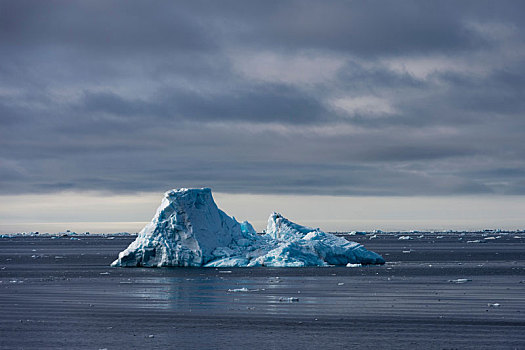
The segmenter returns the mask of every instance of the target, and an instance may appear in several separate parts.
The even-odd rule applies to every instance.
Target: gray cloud
[[[117,192],[158,191],[181,186],[210,186],[224,192],[385,195],[525,194],[525,146],[521,140],[525,129],[525,51],[522,3],[438,2],[415,1],[354,3],[345,1],[325,3],[301,1],[273,2],[189,2],[91,1],[86,3],[65,1],[3,1],[0,10],[0,193],[20,193],[99,189]]]

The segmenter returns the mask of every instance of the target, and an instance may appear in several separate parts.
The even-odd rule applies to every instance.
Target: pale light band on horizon
[[[268,215],[274,211],[280,212],[291,220],[327,231],[368,231],[379,229],[387,231],[410,230],[470,230],[495,229],[516,230],[525,228],[525,196],[457,196],[435,197],[365,197],[353,196],[265,195],[214,193],[215,200],[219,208],[240,221],[249,220],[259,232],[265,227]],[[9,233],[34,231],[45,232],[62,232],[69,230],[80,232],[88,231],[93,233],[138,232],[152,217],[162,198],[162,193],[140,193],[132,195],[114,195],[96,192],[63,192],[54,194],[0,196],[0,233]]]

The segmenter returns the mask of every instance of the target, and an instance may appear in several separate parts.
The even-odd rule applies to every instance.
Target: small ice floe
[[[494,240],[500,238],[498,237],[491,236],[489,237],[485,237],[484,240]]]
[[[358,264],[348,263],[347,262],[346,267],[353,268],[361,267],[362,265],[363,264]]]
[[[220,270],[217,272],[227,274],[232,273],[232,271],[230,270]]]
[[[228,292],[249,292],[248,288],[244,287],[243,288],[229,289],[228,288]]]
[[[341,286],[342,286],[346,283],[341,282],[336,285]]]
[[[502,305],[498,303],[488,303],[488,305],[487,303],[488,307],[492,307],[494,308],[499,307]]]
[[[512,238],[516,239],[520,239],[522,237],[518,236],[515,236]]]
[[[352,231],[347,234],[349,235],[353,235],[351,236],[358,235],[366,235],[367,232],[361,231]]]
[[[402,253],[406,254],[411,253],[411,250],[403,250]]]
[[[413,239],[412,237],[408,236],[401,236],[397,239],[400,240],[409,240]]]
[[[460,284],[472,281],[473,280],[463,278],[459,278],[459,279],[452,280],[448,280],[448,282],[453,283]]]
[[[56,256],[53,258],[58,259],[63,259],[66,257],[62,256]]]
[[[481,243],[481,241],[479,240],[470,240],[465,243]]]
[[[435,239],[441,239],[445,237],[441,235],[440,235],[435,237],[437,238]]]
[[[299,302],[299,298],[295,297],[280,297],[279,300],[279,302],[287,302],[291,303],[295,302]]]
[[[108,272],[102,272],[98,274],[102,275],[110,275],[110,273]]]
[[[369,237],[370,240],[373,239],[377,238],[377,235],[375,234]]]

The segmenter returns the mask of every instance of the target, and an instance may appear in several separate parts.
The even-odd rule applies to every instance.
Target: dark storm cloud
[[[249,43],[252,36],[258,37],[267,45],[278,44],[286,48],[314,47],[339,51],[348,51],[362,55],[393,54],[463,49],[474,48],[481,44],[481,38],[469,34],[462,26],[455,13],[456,4],[440,4],[435,2],[419,3],[415,1],[397,2],[372,1],[359,3],[341,2],[326,4],[315,2],[297,2],[286,4],[266,18],[262,18],[264,22],[242,37]]]
[[[226,94],[222,93],[206,94],[183,91],[159,92],[160,98],[149,101],[139,100],[127,100],[111,92],[103,92],[97,93],[85,92],[80,108],[89,113],[105,113],[116,116],[129,117],[140,115],[151,118],[170,119],[175,118],[197,120],[218,121],[222,122],[226,121],[239,120],[258,122],[307,123],[321,119],[329,112],[315,98],[284,85],[270,84],[264,84],[256,86],[251,86],[239,91],[231,91]]]
[[[0,15],[0,40],[6,45],[14,47],[35,46],[65,46],[83,51],[101,50],[133,52],[137,49],[163,51],[176,49],[183,50],[207,50],[214,46],[211,33],[205,31],[198,21],[198,13],[188,14],[181,5],[173,2],[165,2],[157,7],[143,1],[129,1],[125,3],[117,1],[72,2],[68,1],[6,1],[2,3]]]
[[[138,1],[3,1],[0,5],[0,193],[52,192],[61,190],[158,191],[181,186],[208,186],[228,192],[387,195],[430,195],[476,193],[525,194],[525,145],[522,141],[525,124],[525,80],[524,5],[518,2],[398,1],[394,2],[234,1],[152,2]]]

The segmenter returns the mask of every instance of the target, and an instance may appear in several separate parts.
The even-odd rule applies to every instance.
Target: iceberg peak
[[[210,188],[193,189],[181,188],[165,192],[163,200],[151,222],[142,229],[137,238],[127,249],[120,253],[118,259],[112,264],[118,266],[201,266],[215,258],[213,251],[218,247],[225,247],[237,240],[243,238],[240,224],[217,207],[212,196]]]
[[[320,231],[319,229],[315,229],[297,224],[287,219],[279,213],[273,212],[270,216],[268,220],[268,225],[265,233],[274,239],[284,241],[303,237],[309,233],[313,231]]]

